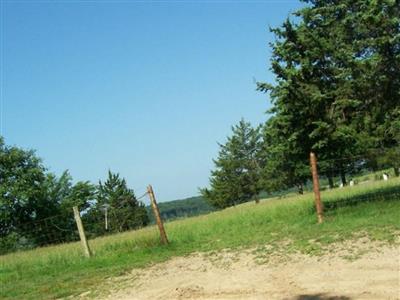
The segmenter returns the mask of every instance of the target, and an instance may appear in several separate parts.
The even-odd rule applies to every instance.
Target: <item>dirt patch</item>
[[[349,242],[341,247],[336,246],[322,256],[310,256],[302,254],[278,255],[268,255],[269,260],[260,262],[259,258],[263,251],[263,247],[238,252],[224,251],[196,254],[186,257],[174,258],[164,263],[158,264],[146,269],[136,270],[125,276],[113,279],[113,289],[105,299],[112,300],[141,299],[145,300],[162,299],[267,299],[307,300],[388,299],[400,299],[400,247],[376,244],[363,240],[356,243]]]

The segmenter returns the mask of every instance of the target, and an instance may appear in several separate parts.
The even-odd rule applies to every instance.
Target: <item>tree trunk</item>
[[[341,179],[343,186],[347,185],[345,172],[344,171],[342,168],[340,172]]]
[[[394,166],[394,172],[396,177],[399,177],[400,175],[400,168],[396,166],[395,168]]]
[[[328,177],[329,187],[330,189],[334,188],[334,183],[333,178],[330,174]]]

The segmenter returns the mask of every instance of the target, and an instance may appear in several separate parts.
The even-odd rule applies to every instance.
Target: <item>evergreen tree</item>
[[[297,187],[299,193],[303,194],[303,188],[310,175],[309,163],[302,150],[291,146],[291,140],[286,139],[287,135],[282,134],[282,131],[286,126],[283,118],[276,116],[272,116],[266,123],[263,129],[263,141],[264,141],[261,153],[263,157],[264,165],[262,169],[262,187],[266,192],[271,192]]]
[[[225,144],[220,144],[220,149],[218,157],[214,162],[216,169],[211,172],[210,185],[210,189],[201,189],[202,194],[214,207],[223,208],[247,201],[254,198],[258,201],[257,197],[261,189],[260,178],[260,173],[263,163],[260,153],[261,145],[261,139],[260,128],[252,128],[250,123],[246,122],[242,119],[238,125],[232,127],[232,134]]]
[[[96,206],[97,214],[107,206],[109,219],[109,225],[110,231],[121,231],[138,228],[148,224],[149,220],[144,204],[136,199],[133,190],[128,188],[125,179],[120,178],[119,174],[115,174],[109,171],[107,180],[104,183],[100,181],[98,186],[97,201]]]
[[[395,146],[397,142],[390,133],[396,120],[396,113],[400,103],[400,66],[399,1],[380,1],[346,0],[342,1],[326,0],[306,1],[309,5],[295,13],[296,21],[287,20],[281,27],[272,29],[278,39],[271,45],[273,50],[272,69],[277,79],[275,85],[262,83],[258,85],[259,90],[270,93],[273,104],[271,112],[274,116],[273,126],[267,124],[267,129],[273,132],[269,135],[279,136],[281,141],[282,160],[290,158],[293,164],[307,162],[309,151],[315,151],[321,160],[332,161],[320,164],[320,168],[330,179],[339,173],[346,184],[345,172],[351,162],[343,159],[334,163],[335,159],[367,153],[369,148]],[[288,172],[287,177],[297,177],[295,181],[301,181],[302,171],[298,174],[291,168],[286,168]]]

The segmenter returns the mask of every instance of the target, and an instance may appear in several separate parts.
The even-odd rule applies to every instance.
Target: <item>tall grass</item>
[[[0,281],[1,285],[0,298],[5,299],[51,299],[79,294],[100,285],[105,278],[123,274],[133,268],[138,268],[176,256],[189,254],[196,251],[207,251],[228,248],[249,247],[267,244],[277,246],[281,240],[292,240],[291,251],[315,252],[315,245],[311,247],[309,240],[318,240],[322,245],[351,238],[358,232],[362,231],[373,239],[392,241],[400,229],[400,179],[392,179],[387,182],[382,181],[323,192],[322,197],[326,209],[324,224],[317,225],[314,211],[313,194],[297,195],[266,200],[257,205],[252,202],[205,215],[171,222],[164,224],[171,243],[167,246],[160,245],[156,226],[95,239],[88,241],[95,255],[91,259],[84,258],[79,242],[42,248],[1,256]]]

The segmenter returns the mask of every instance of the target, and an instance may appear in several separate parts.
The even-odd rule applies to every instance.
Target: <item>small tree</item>
[[[109,170],[107,180],[103,183],[99,181],[96,210],[100,211],[104,204],[109,206],[109,225],[111,231],[121,231],[138,228],[148,224],[149,220],[144,204],[136,199],[133,190],[128,188],[125,179],[120,178],[119,174],[114,174]]]
[[[219,208],[223,208],[247,201],[255,197],[258,202],[257,197],[260,191],[260,172],[262,168],[262,160],[260,155],[261,141],[260,127],[252,128],[250,123],[246,122],[242,119],[238,125],[232,127],[232,136],[228,137],[226,144],[220,144],[220,149],[218,157],[214,162],[216,169],[211,172],[210,185],[210,189],[205,188],[200,190],[203,196],[214,206]]]

